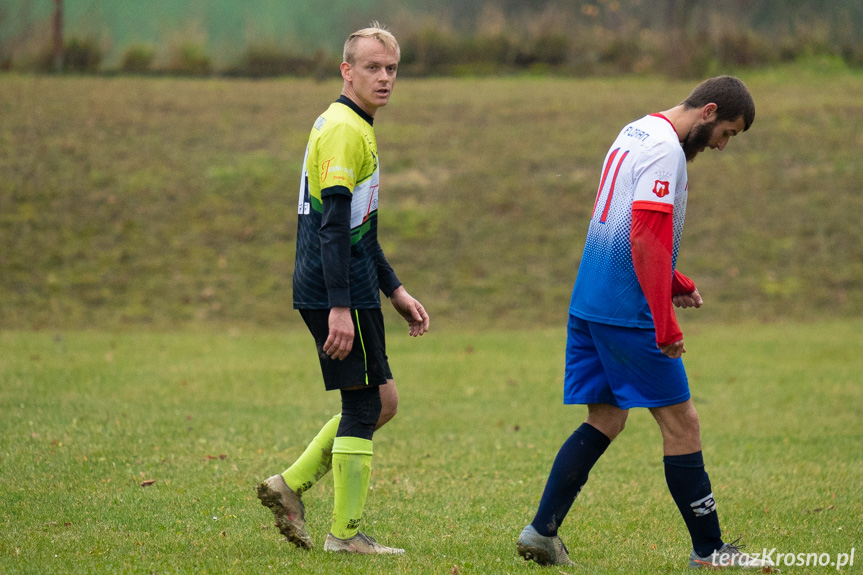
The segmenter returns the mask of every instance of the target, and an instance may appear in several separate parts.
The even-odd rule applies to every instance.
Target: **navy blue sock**
[[[663,457],[666,481],[671,494],[681,513],[692,540],[693,548],[700,556],[705,557],[722,546],[721,534],[716,507],[708,475],[705,470],[702,451],[690,454]]]
[[[607,436],[589,424],[584,423],[564,442],[555,459],[535,517],[531,524],[542,536],[554,536],[588,477],[590,471],[609,445],[611,441]]]

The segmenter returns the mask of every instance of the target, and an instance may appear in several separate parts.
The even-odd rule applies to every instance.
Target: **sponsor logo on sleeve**
[[[321,163],[321,168],[320,179],[321,183],[326,182],[329,171],[330,165],[334,158],[329,158],[331,159],[326,160]]]
[[[335,158],[334,157],[322,162],[321,167],[320,180],[322,184],[326,182],[330,174],[334,174],[332,179],[336,181],[353,182],[354,177],[354,172],[352,168],[340,165],[334,165],[333,162]]]

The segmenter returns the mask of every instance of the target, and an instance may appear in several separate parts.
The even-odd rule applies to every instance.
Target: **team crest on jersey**
[[[655,180],[653,189],[653,193],[660,198],[667,196],[670,192],[670,185],[669,181]]]

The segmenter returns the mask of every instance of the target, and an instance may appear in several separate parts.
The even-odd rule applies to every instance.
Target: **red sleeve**
[[[676,270],[675,269],[672,281],[672,295],[690,294],[695,291],[696,287],[693,281],[683,274]]]
[[[632,255],[635,272],[652,314],[656,333],[656,340],[659,347],[681,340],[683,335],[677,323],[672,304],[672,266],[673,218],[670,204],[666,209],[658,210],[652,204],[650,209],[640,209],[635,203],[632,214],[632,226],[630,236]]]

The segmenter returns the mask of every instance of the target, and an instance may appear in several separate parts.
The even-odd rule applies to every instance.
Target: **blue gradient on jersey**
[[[684,164],[673,169],[683,170],[677,179],[684,183],[675,191],[672,271],[675,265],[686,206],[685,165],[682,148],[679,149],[680,158],[675,157],[679,143],[668,121],[648,116],[624,127],[607,154],[603,165],[604,177],[596,201],[585,242],[584,249],[570,303],[570,313],[582,319],[626,327],[655,328],[647,300],[638,281],[632,260],[630,236],[632,224],[632,209],[637,183],[647,168],[655,165],[658,152],[675,149],[671,167],[677,159]],[[607,203],[609,204],[606,222],[599,221]]]

